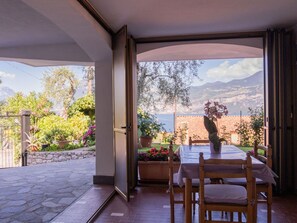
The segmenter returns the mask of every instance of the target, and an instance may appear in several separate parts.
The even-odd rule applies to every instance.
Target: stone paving
[[[83,194],[92,186],[93,176],[95,173],[95,158],[88,158],[84,159],[74,160],[64,162],[43,164],[32,166],[4,169],[0,169],[0,223],[30,223],[49,222]]]

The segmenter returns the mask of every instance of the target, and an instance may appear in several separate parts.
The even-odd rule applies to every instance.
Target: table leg
[[[185,223],[192,223],[192,198],[191,194],[192,190],[192,180],[187,178],[186,177],[185,188]]]

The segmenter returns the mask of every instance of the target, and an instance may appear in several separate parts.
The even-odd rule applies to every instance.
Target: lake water
[[[159,122],[164,124],[164,126],[163,126],[167,132],[173,132],[174,130],[174,115],[173,113],[171,114],[155,114],[155,115],[157,118]],[[198,114],[178,114],[176,115],[191,116],[196,115]]]
[[[167,132],[173,132],[174,130],[174,114],[156,114],[156,116],[159,122],[164,124],[164,126],[163,126]]]

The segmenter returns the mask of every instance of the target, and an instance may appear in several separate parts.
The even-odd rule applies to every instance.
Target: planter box
[[[147,182],[168,182],[169,178],[169,171],[168,162],[166,161],[138,161],[139,179],[140,181]],[[180,162],[174,162],[174,172],[178,172],[179,166],[180,166]]]

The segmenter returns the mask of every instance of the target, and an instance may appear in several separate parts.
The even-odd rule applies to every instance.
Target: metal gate
[[[16,167],[26,165],[26,154],[27,144],[26,132],[28,133],[29,124],[27,120],[30,120],[30,112],[22,112],[22,115],[12,115],[8,113],[5,115],[0,115],[0,168],[5,168]]]

